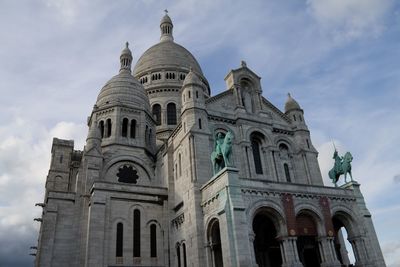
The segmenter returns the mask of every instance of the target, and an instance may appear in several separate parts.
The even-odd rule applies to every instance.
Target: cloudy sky
[[[332,138],[342,155],[349,150],[354,155],[353,176],[360,184],[370,210],[387,264],[392,267],[400,265],[400,193],[400,107],[400,5],[394,0],[280,0],[226,1],[222,0],[180,1],[149,0],[145,1],[9,0],[1,0],[0,5],[0,220],[0,266],[32,266],[29,247],[36,245],[39,225],[32,219],[41,215],[41,210],[33,204],[43,201],[44,185],[49,166],[52,137],[74,139],[76,148],[82,150],[87,132],[85,123],[101,88],[119,69],[119,54],[126,41],[130,41],[135,62],[142,53],[159,39],[159,22],[166,7],[173,20],[175,41],[185,46],[195,55],[210,83],[213,95],[225,90],[224,77],[230,69],[237,68],[242,60],[262,78],[263,95],[279,108],[283,107],[288,91],[302,105],[314,144],[320,152],[319,159],[326,185],[332,186],[326,174],[332,164]]]

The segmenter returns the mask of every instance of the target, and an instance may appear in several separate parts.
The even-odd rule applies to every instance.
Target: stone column
[[[86,259],[85,266],[87,267],[91,266],[95,267],[104,265],[104,257],[105,253],[103,243],[104,245],[105,231],[104,233],[105,225],[104,226],[105,218],[105,203],[97,202],[92,197],[91,202],[89,209],[88,222],[88,237],[86,251]]]
[[[282,267],[303,267],[303,264],[300,262],[297,247],[297,237],[283,237],[280,244],[282,259]]]
[[[352,246],[356,262],[355,261],[355,266],[368,266],[367,264],[369,261],[369,257],[367,252],[366,251],[366,250],[363,238],[361,236],[357,236],[357,237],[348,238],[348,239]]]
[[[340,228],[337,234],[338,241],[340,245],[340,253],[342,260],[343,264],[345,265],[349,265],[350,263],[349,257],[348,256],[348,252],[346,248],[345,242],[343,236],[342,230]]]
[[[258,264],[256,263],[256,259],[254,251],[254,245],[255,235],[253,231],[252,230],[250,234],[249,232],[249,238],[250,250],[251,266],[256,267],[258,267]]]
[[[340,267],[341,265],[336,256],[336,254],[334,246],[334,239],[335,238],[326,236],[327,237],[319,237],[318,240],[318,244],[319,250],[321,257],[321,266],[324,267]]]

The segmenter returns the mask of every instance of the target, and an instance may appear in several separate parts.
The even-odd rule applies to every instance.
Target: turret
[[[183,83],[181,97],[182,106],[181,113],[181,119],[185,130],[187,128],[203,129],[207,117],[205,109],[205,95],[206,87],[197,74],[191,68]]]

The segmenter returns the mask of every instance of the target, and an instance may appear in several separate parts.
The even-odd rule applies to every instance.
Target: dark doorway
[[[279,243],[277,239],[277,232],[275,227],[268,215],[262,213],[255,216],[253,223],[253,230],[255,234],[254,247],[256,261],[259,267],[279,267],[282,265],[282,261],[280,247]]]
[[[297,231],[298,236],[297,239],[297,247],[300,261],[301,261],[304,267],[320,267],[320,258],[318,245],[317,238],[318,234],[316,226],[313,217],[307,214],[303,213],[296,217]]]
[[[220,234],[220,229],[218,220],[214,220],[210,225],[209,239],[211,251],[212,260],[214,264],[213,266],[216,267],[223,267],[223,259]]]
[[[318,245],[316,241],[316,237],[312,236],[299,236],[297,240],[298,253],[299,253],[300,260],[303,264],[304,267],[319,267],[320,265],[319,254],[318,249]]]

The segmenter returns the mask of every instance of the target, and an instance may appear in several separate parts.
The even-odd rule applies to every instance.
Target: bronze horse
[[[340,175],[344,174],[345,183],[347,183],[347,173],[349,173],[352,182],[353,180],[351,172],[351,162],[353,158],[350,152],[346,152],[346,153],[342,159],[338,154],[336,150],[335,151],[333,157],[335,160],[335,164],[333,168],[328,173],[330,178],[337,188],[337,182],[339,179]]]

